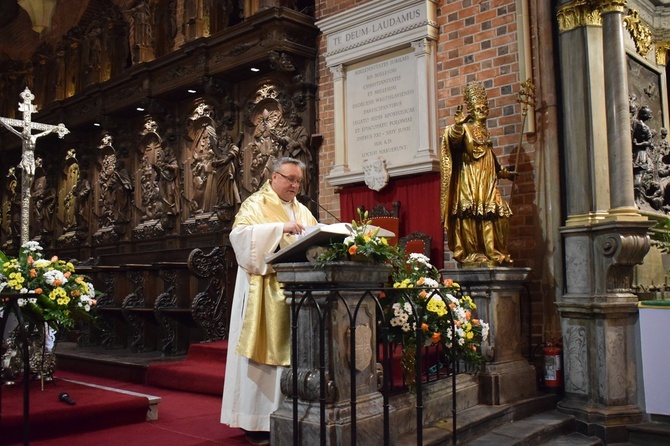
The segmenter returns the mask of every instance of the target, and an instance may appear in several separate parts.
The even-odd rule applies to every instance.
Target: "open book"
[[[308,261],[307,255],[307,251],[314,246],[321,246],[325,247],[333,243],[341,242],[348,236],[352,234],[352,228],[350,223],[336,223],[332,224],[319,224],[315,226],[310,226],[305,229],[304,233],[299,236],[296,242],[281,250],[270,254],[266,254],[265,259],[267,263],[271,264],[275,263],[304,262]],[[384,237],[392,237],[396,235],[392,232],[380,227],[378,235]],[[372,229],[377,227],[370,225],[368,227]]]

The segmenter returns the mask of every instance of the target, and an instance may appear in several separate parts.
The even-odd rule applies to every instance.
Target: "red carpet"
[[[227,341],[218,341],[209,343],[191,344],[185,359],[181,361],[153,364],[148,367],[146,377],[147,385],[198,393],[221,396],[223,387],[227,349]]]
[[[82,433],[73,432],[66,436],[50,439],[31,441],[30,446],[155,446],[212,446],[216,445],[233,446],[243,446],[248,445],[241,430],[222,425],[219,421],[221,406],[221,395],[216,396],[196,393],[190,393],[116,380],[109,378],[67,371],[57,371],[58,377],[158,396],[162,399],[158,405],[158,420],[113,427]],[[3,439],[0,433],[0,445],[9,446]]]
[[[43,391],[38,381],[31,382],[29,402],[29,413],[30,441],[38,439],[51,438],[135,423],[145,423],[150,401],[145,398],[78,384],[56,378],[52,383],[45,383]],[[0,444],[8,444],[23,441],[23,383],[15,386],[3,386],[0,417]],[[67,392],[76,403],[75,405],[68,405],[58,400],[61,392]]]

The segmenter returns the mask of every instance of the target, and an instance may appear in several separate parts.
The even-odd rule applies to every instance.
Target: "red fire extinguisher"
[[[544,384],[547,391],[553,393],[561,393],[563,389],[562,347],[559,344],[550,342],[543,348],[544,358],[544,376],[545,374]]]

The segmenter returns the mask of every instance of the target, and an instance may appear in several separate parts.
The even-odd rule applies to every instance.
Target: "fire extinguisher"
[[[544,384],[547,391],[551,393],[561,393],[563,390],[563,379],[562,356],[562,349],[560,345],[556,343],[548,342],[543,349],[544,359]]]

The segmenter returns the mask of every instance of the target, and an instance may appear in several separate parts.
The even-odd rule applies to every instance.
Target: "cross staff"
[[[22,138],[22,158],[19,166],[22,170],[22,177],[21,192],[22,196],[21,213],[21,246],[29,241],[29,214],[31,193],[30,188],[35,172],[35,163],[34,152],[37,139],[55,131],[61,139],[70,131],[61,123],[56,126],[52,125],[31,122],[31,114],[36,112],[36,107],[31,103],[35,97],[31,92],[27,86],[26,88],[20,95],[24,102],[19,104],[19,111],[23,113],[23,120],[0,117],[0,121],[9,131]],[[41,133],[33,134],[33,130],[41,131]]]

